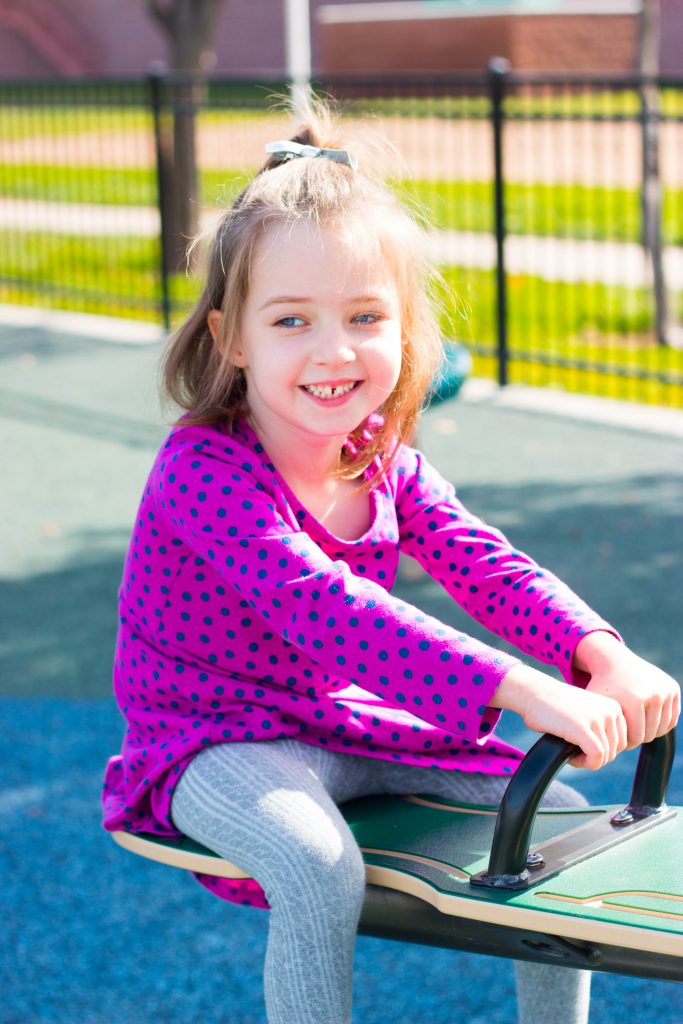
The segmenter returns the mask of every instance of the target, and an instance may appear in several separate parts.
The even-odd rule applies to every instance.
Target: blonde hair
[[[397,384],[379,411],[385,423],[368,439],[361,440],[365,424],[360,424],[341,453],[340,476],[356,477],[379,456],[379,473],[388,466],[400,443],[411,443],[425,395],[441,360],[443,351],[432,285],[434,275],[424,255],[424,230],[386,184],[382,172],[382,156],[396,157],[380,139],[364,136],[360,125],[350,134],[325,103],[311,103],[303,124],[292,137],[292,142],[319,147],[347,149],[359,158],[359,170],[326,158],[298,157],[284,162],[280,153],[271,156],[222,217],[208,250],[205,287],[194,309],[169,342],[164,359],[162,382],[168,397],[186,411],[183,424],[232,423],[236,415],[246,413],[246,382],[242,371],[231,361],[232,348],[238,336],[242,312],[249,290],[252,255],[265,226],[306,222],[341,232],[351,244],[357,241],[372,259],[386,260],[394,275],[400,306],[402,333],[402,366]],[[214,341],[206,319],[211,310],[222,311],[220,336]]]

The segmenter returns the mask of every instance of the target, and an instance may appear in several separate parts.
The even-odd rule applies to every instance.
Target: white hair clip
[[[323,148],[300,144],[293,141],[285,140],[266,144],[265,153],[282,155],[282,162],[299,157],[323,157],[349,166],[355,171],[358,166],[357,159],[346,150]]]

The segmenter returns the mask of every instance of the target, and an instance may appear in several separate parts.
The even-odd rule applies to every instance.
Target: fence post
[[[168,220],[169,204],[169,162],[172,158],[172,152],[169,152],[169,138],[162,125],[162,89],[165,78],[165,67],[161,65],[154,65],[149,69],[148,77],[155,144],[157,198],[160,226],[160,257],[159,261],[160,283],[160,310],[165,331],[170,331],[171,314],[170,291],[170,267],[169,256],[171,243]]]
[[[494,220],[496,251],[496,294],[497,316],[498,382],[501,387],[508,384],[508,356],[505,251],[505,217],[503,163],[503,129],[504,117],[503,102],[507,76],[510,69],[510,63],[504,58],[494,58],[489,62],[488,71],[491,94],[491,112],[494,154]]]

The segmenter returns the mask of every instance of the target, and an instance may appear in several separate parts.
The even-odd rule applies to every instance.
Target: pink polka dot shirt
[[[574,648],[583,634],[596,629],[615,631],[557,579],[463,507],[452,488],[417,451],[404,446],[386,475],[370,492],[372,523],[361,539],[343,540],[331,534],[299,503],[247,423],[239,419],[231,432],[216,426],[177,426],[161,448],[145,487],[126,560],[120,595],[120,620],[114,666],[114,690],[127,725],[121,754],[108,762],[103,795],[105,828],[177,835],[169,814],[173,787],[192,756],[209,744],[291,738],[337,751],[445,770],[511,775],[522,754],[494,735],[499,713],[488,706],[497,686],[517,659],[427,615],[391,593],[401,551],[415,558],[472,617],[525,653],[558,668],[569,683],[583,683],[570,669]],[[245,886],[234,885],[226,898],[245,898]]]

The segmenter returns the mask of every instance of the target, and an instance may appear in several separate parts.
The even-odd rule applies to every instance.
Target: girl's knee
[[[270,906],[275,908],[284,900],[288,902],[295,901],[298,907],[309,904],[315,908],[316,915],[323,917],[326,911],[333,919],[357,918],[361,911],[365,890],[365,868],[361,852],[354,840],[339,847],[318,843],[310,844],[290,850],[285,863],[271,865],[264,887]]]
[[[308,848],[304,851],[300,851],[295,862],[290,865],[288,873],[293,884],[301,886],[316,887],[332,895],[337,892],[360,899],[365,888],[365,870],[362,855],[355,842],[344,846],[331,858],[326,850],[322,856],[320,848]]]
[[[302,871],[320,874],[321,878],[337,873],[346,874],[358,874],[362,869],[362,857],[354,838],[338,809],[331,804],[325,805],[313,796],[301,790],[273,789],[261,797],[258,803],[258,815],[272,837],[277,836],[279,846],[286,857],[287,863],[294,867],[299,866]]]

